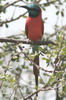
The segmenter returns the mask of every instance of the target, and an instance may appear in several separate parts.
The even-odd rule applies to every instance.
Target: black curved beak
[[[28,10],[38,11],[36,10],[38,9],[32,8],[27,7],[29,6],[24,6],[14,5],[15,7],[19,7],[24,8]]]
[[[24,8],[28,10],[32,10],[27,6],[20,6],[23,8]]]
[[[23,6],[15,5],[13,6],[18,7],[24,8],[28,10],[33,10],[27,6]]]

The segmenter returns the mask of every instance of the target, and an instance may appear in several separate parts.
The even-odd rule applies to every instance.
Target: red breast
[[[33,18],[29,16],[26,21],[26,25],[28,34],[28,38],[31,40],[35,40],[33,41],[40,40],[42,38],[43,32],[42,34],[43,30],[43,23],[41,14],[37,17]]]

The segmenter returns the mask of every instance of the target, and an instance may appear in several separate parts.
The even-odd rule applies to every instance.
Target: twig
[[[12,22],[17,20],[26,14],[28,12],[26,12],[17,17],[13,19],[8,20],[0,22],[0,26],[2,26],[4,24]]]
[[[4,6],[5,9],[11,6],[12,5],[13,5],[18,2],[21,2],[18,0],[16,1],[15,1],[9,4],[10,3],[6,3]]]
[[[43,87],[34,92],[28,96],[23,99],[26,100],[27,100],[37,93],[41,91],[45,91],[52,90],[52,89],[56,90],[56,89],[66,85],[65,83],[64,85],[60,86],[62,85],[55,87],[51,87],[47,85],[46,85]],[[57,84],[55,83],[54,81],[53,85]]]
[[[42,6],[46,7],[50,5],[55,3],[57,1],[50,1],[52,2],[44,3],[40,4],[40,6]]]
[[[50,90],[50,87],[45,86],[41,88],[34,92],[28,96],[23,99],[26,100],[27,100],[37,93],[41,91],[45,91]]]
[[[53,70],[55,71],[47,70],[39,66],[35,63],[34,62],[24,51],[23,53],[23,49],[19,44],[19,47],[21,51],[28,60],[34,65],[36,66],[34,67],[36,67],[40,70],[51,73],[61,72],[62,71]]]
[[[19,0],[26,4],[30,4],[29,3],[23,0]]]
[[[13,18],[15,14],[16,8],[15,6],[11,19],[13,19]]]

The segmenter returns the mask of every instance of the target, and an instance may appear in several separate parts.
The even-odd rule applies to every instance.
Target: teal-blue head
[[[39,16],[41,10],[39,6],[36,4],[30,4],[26,6],[22,6],[22,7],[27,9],[29,13],[30,18],[31,17],[35,17]]]

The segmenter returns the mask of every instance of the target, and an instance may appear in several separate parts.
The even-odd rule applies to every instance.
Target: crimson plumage
[[[42,17],[42,12],[40,12],[39,16],[33,18],[29,16],[27,18],[26,23],[26,27],[25,28],[27,37],[31,40],[36,41],[41,39],[43,35],[44,27]]]

